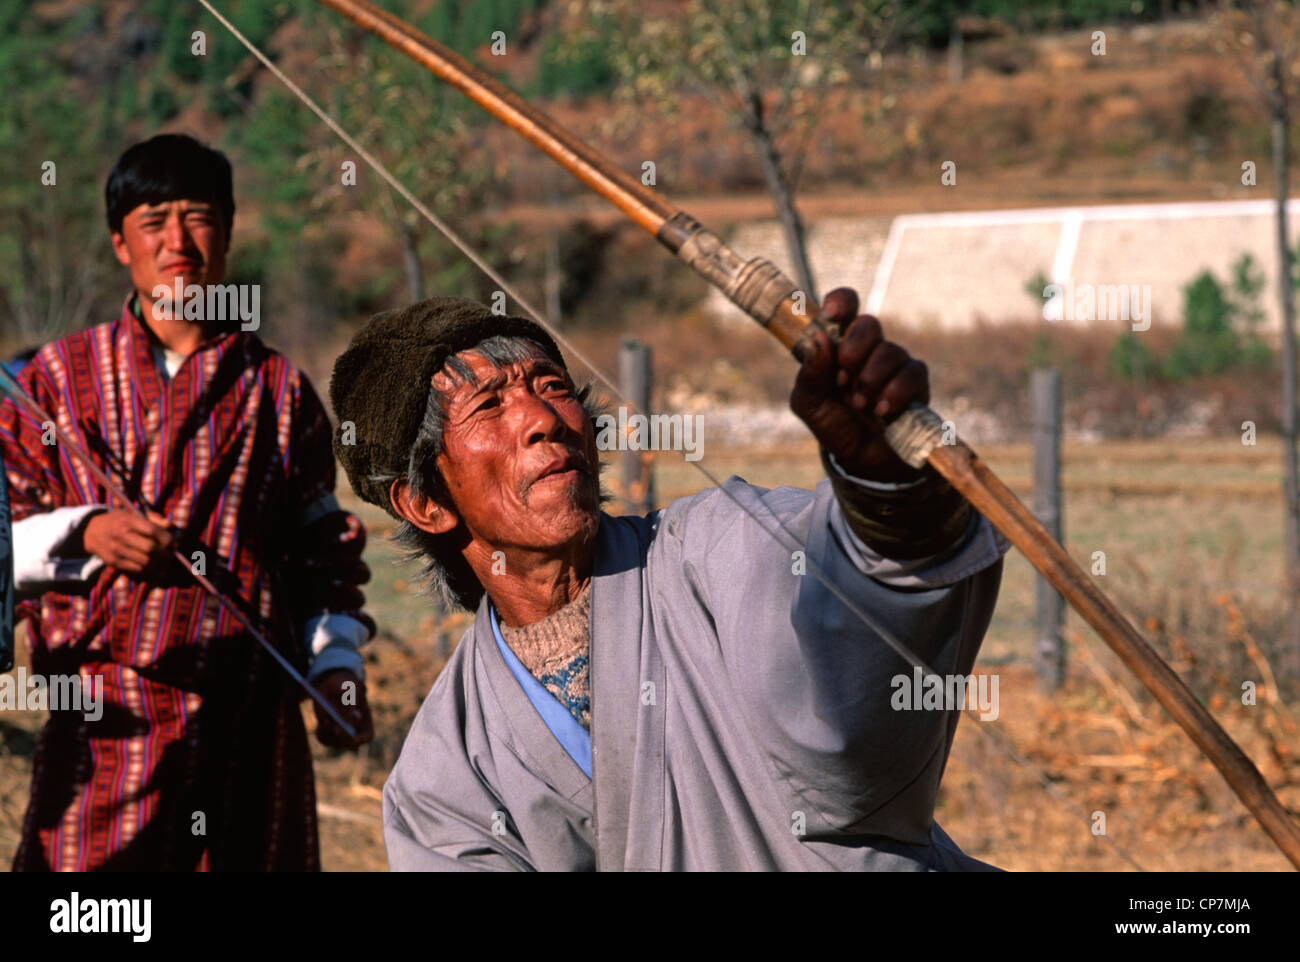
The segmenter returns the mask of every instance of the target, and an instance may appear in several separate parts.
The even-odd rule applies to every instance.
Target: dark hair
[[[162,134],[132,146],[120,156],[109,175],[105,190],[107,220],[111,232],[120,233],[124,217],[141,204],[154,204],[183,199],[199,200],[214,203],[222,213],[228,241],[235,211],[231,165],[225,155],[184,134]]]
[[[422,575],[426,591],[448,611],[458,607],[471,611],[476,610],[484,594],[484,588],[455,543],[453,533],[435,535],[403,520],[398,525],[390,539],[406,552],[403,560],[423,562]],[[430,387],[424,416],[416,439],[411,448],[406,475],[413,493],[439,500],[450,500],[450,494],[436,466],[436,459],[443,450],[444,400],[439,391]],[[531,359],[535,351],[546,352],[530,338],[494,336],[469,349],[481,355],[496,369]],[[576,393],[588,418],[594,423],[602,412],[601,405],[593,398],[590,382]],[[459,379],[472,382],[475,377],[469,364],[453,354],[442,367]],[[599,496],[600,504],[610,501],[610,495],[601,488]],[[396,478],[395,474],[375,478],[389,483]],[[598,473],[604,466],[597,463]]]

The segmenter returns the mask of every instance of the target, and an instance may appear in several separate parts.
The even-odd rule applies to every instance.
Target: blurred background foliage
[[[1212,68],[1186,69],[1177,81],[1143,94],[1137,132],[1089,143],[1053,108],[1054,91],[1032,104],[985,103],[979,129],[952,92],[924,94],[916,65],[964,37],[971,69],[1033,73],[1032,36],[1090,24],[1178,23],[1203,7],[1174,0],[923,0],[907,3],[789,0],[385,0],[385,6],[542,104],[636,172],[639,157],[656,157],[663,188],[672,194],[765,192],[798,223],[795,194],[810,190],[869,189],[884,177],[897,181],[936,162],[942,129],[995,169],[1028,160],[1053,174],[1094,160],[1141,165],[1152,148],[1191,164],[1267,143],[1267,126]],[[320,372],[311,354],[329,352],[366,314],[439,291],[487,298],[492,286],[274,79],[198,4],[171,0],[80,2],[9,0],[0,11],[0,282],[0,350],[11,351],[110,316],[123,293],[124,276],[111,254],[103,219],[102,180],[124,146],[163,130],[189,131],[227,152],[235,165],[238,213],[231,253],[231,280],[262,283],[269,338]],[[549,163],[413,63],[310,0],[223,0],[217,8],[498,267],[569,324],[622,327],[619,321],[690,309],[701,286],[654,255],[641,257],[625,226],[585,214],[592,201]],[[1098,370],[1103,377],[1176,380],[1270,363],[1253,327],[1243,278],[1194,278],[1190,268],[1183,343],[1168,353],[1125,336]],[[1018,360],[1028,366],[1051,354],[1050,335],[1028,339]],[[808,58],[790,57],[792,24],[807,38]],[[489,52],[496,30],[507,37],[507,56]],[[46,159],[56,164],[57,186],[41,183]],[[342,182],[347,161],[356,163],[355,187]],[[203,56],[194,53],[195,30],[204,32]],[[912,114],[898,105],[914,89]]]

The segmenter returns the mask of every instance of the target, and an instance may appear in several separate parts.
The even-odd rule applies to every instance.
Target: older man
[[[799,372],[790,402],[820,442],[830,478],[814,490],[757,488],[738,478],[640,518],[602,514],[593,413],[548,334],[525,319],[496,317],[470,300],[439,298],[375,317],[336,363],[330,391],[345,432],[335,443],[356,492],[401,519],[397,538],[422,557],[435,594],[478,614],[419,712],[384,793],[385,836],[392,869],[912,869],[983,868],[963,854],[933,821],[933,806],[958,716],[957,710],[894,711],[891,680],[912,669],[826,587],[831,582],[939,673],[969,673],[994,607],[1006,543],[939,476],[910,469],[893,455],[868,411],[885,420],[929,394],[926,367],[883,336],[877,320],[859,315],[852,290],[829,294],[824,314],[845,332],[838,350],[823,336]]]

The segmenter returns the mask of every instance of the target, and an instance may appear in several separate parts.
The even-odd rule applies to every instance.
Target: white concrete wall
[[[907,215],[896,218],[823,218],[809,226],[810,255],[818,289],[823,293],[837,286],[855,286],[870,309],[897,323],[966,329],[980,316],[991,322],[1040,317],[1041,307],[1024,291],[1027,280],[1040,270],[1050,279],[1090,285],[1149,285],[1154,323],[1181,323],[1182,287],[1206,267],[1226,282],[1231,264],[1245,251],[1251,252],[1268,281],[1262,296],[1264,330],[1281,330],[1274,279],[1276,275],[1275,226],[1269,199],[1245,201],[1124,205]],[[788,271],[784,241],[775,220],[742,225],[728,241],[744,256],[764,255]],[[749,322],[715,290],[707,297],[710,311],[737,322]],[[1289,223],[1293,246],[1300,235],[1300,199],[1289,203]],[[1121,328],[1122,320],[1103,316],[1080,322]]]

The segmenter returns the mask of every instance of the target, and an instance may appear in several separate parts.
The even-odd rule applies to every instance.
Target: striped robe
[[[106,567],[80,592],[48,591],[18,606],[28,625],[33,673],[102,678],[102,717],[92,722],[81,712],[54,710],[37,743],[31,795],[14,869],[302,870],[319,868],[313,776],[297,685],[177,564],[175,576],[152,584]],[[113,477],[180,528],[180,547],[188,558],[201,542],[216,555],[205,559],[208,577],[260,618],[267,637],[301,670],[307,660],[296,628],[308,614],[294,604],[306,595],[305,579],[333,576],[317,559],[295,558],[295,519],[334,489],[335,469],[328,418],[305,375],[253,335],[237,330],[208,339],[168,381],[155,367],[148,328],[125,307],[119,319],[65,337],[44,347],[18,379],[35,401]],[[7,399],[0,407],[0,432],[15,521],[63,506],[113,503],[104,488],[32,418]],[[104,447],[117,454],[121,470],[110,467]]]

